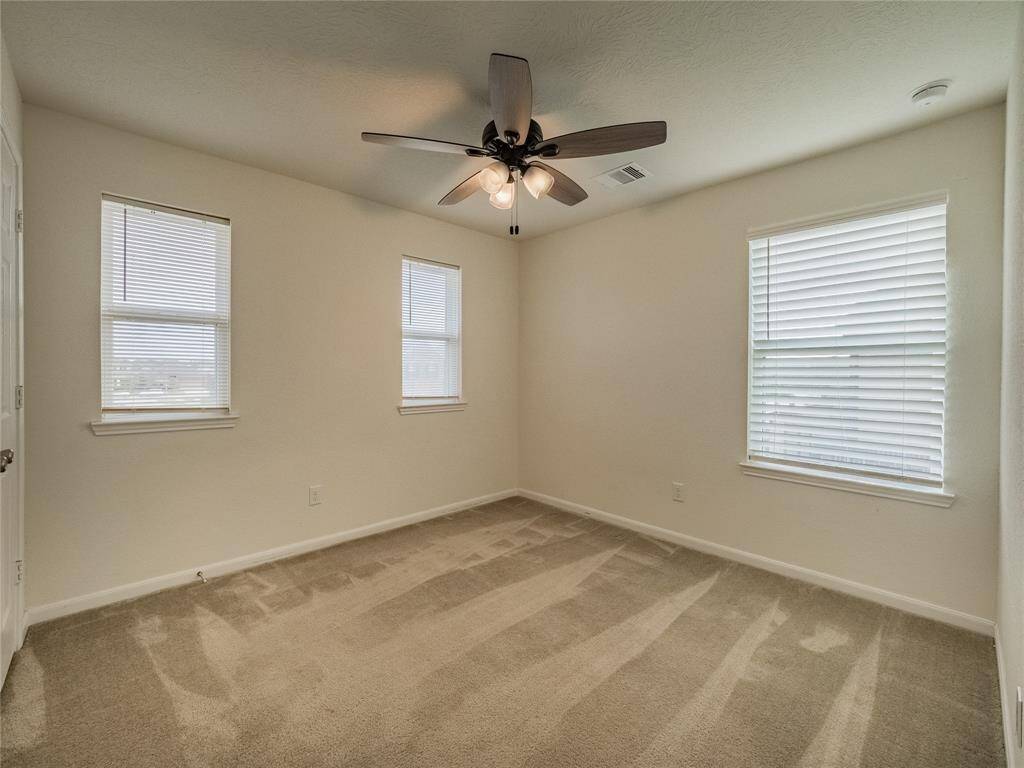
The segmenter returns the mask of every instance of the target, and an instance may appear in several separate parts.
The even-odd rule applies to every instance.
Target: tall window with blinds
[[[107,413],[127,412],[226,411],[230,408],[230,225],[227,220],[105,195],[102,200],[101,256],[102,260],[101,310],[102,408]]]
[[[750,365],[748,407],[748,459],[926,486],[942,486],[946,355],[946,204],[942,203],[880,214],[750,240]]]
[[[402,392],[404,400],[459,399],[461,392],[461,277],[459,267],[405,257],[402,266],[402,365],[403,371]]]

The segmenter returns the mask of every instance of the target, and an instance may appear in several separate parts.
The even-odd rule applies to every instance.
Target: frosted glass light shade
[[[525,186],[531,195],[536,199],[540,199],[548,193],[553,185],[554,181],[554,177],[549,173],[543,169],[537,166],[530,166],[523,176],[523,181]]]
[[[491,205],[496,208],[502,210],[507,210],[511,208],[515,200],[515,193],[516,187],[515,183],[505,183],[498,192],[491,194],[489,200]]]
[[[510,172],[508,166],[497,160],[481,170],[479,182],[482,189],[489,194],[493,195],[499,192],[503,186],[507,183]]]

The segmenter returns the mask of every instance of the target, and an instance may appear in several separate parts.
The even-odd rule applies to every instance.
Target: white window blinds
[[[402,288],[402,328],[403,398],[456,398],[460,396],[461,281],[459,267],[407,258],[403,258]]]
[[[748,404],[748,458],[935,485],[942,485],[946,334],[946,205],[927,206],[750,240],[750,374]]]
[[[230,401],[230,224],[224,220],[104,195],[102,202],[101,250],[102,266],[101,304],[102,406],[105,411],[229,409]]]

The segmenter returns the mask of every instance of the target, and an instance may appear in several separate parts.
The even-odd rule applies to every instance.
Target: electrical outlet
[[[672,482],[673,491],[672,498],[674,502],[685,503],[686,493],[686,488],[684,483],[680,482]]]
[[[322,485],[314,485],[308,487],[308,506],[314,506],[322,504]]]

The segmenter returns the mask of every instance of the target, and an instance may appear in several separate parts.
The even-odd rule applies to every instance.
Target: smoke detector
[[[945,97],[950,87],[951,81],[947,80],[938,80],[926,84],[915,90],[910,97],[913,104],[925,107],[931,106]]]
[[[599,175],[593,178],[604,186],[610,188],[615,188],[636,182],[650,176],[649,172],[633,162],[610,170]]]

